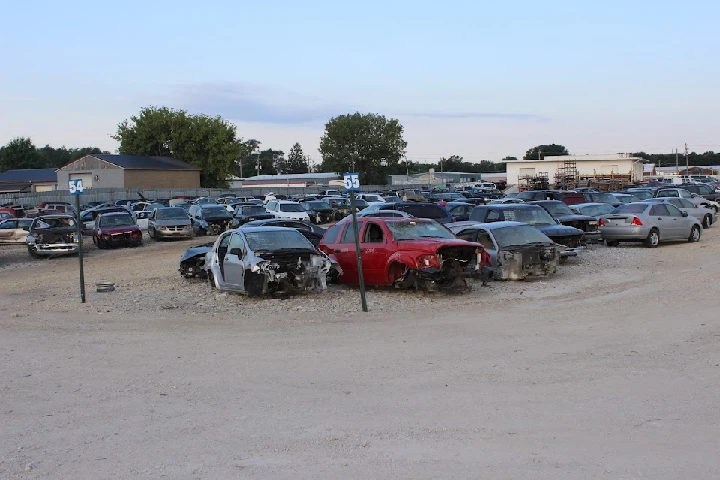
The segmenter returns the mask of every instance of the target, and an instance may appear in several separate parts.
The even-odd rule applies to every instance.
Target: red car
[[[446,227],[430,219],[365,217],[358,219],[359,236],[365,283],[369,285],[392,286],[399,288],[415,288],[427,290],[467,288],[466,278],[490,265],[490,259],[481,244],[457,239]],[[320,242],[319,249],[338,262],[343,272],[339,279],[344,283],[357,285],[358,279],[353,225],[351,221],[341,221],[327,231]]]
[[[121,212],[113,212],[99,215],[96,219],[93,230],[93,243],[101,249],[119,245],[125,245],[138,246],[142,244],[142,232],[135,222],[132,214]]]

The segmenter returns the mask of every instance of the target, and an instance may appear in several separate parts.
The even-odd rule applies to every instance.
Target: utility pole
[[[689,169],[688,150],[688,146],[686,142],[685,144],[685,151],[686,169],[686,175],[690,174],[689,173]]]
[[[260,152],[258,152],[257,157],[257,161],[256,165],[257,173],[258,177],[260,174]]]
[[[541,155],[541,151],[542,150],[538,149],[538,160],[542,160]]]
[[[675,151],[676,167],[676,174],[679,174],[679,161],[678,150],[676,147]]]
[[[241,156],[239,160],[240,172],[240,177],[242,180],[243,176],[243,160]]]

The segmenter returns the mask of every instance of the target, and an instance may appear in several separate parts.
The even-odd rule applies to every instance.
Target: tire
[[[105,242],[101,241],[103,240],[99,238],[97,240],[97,245],[98,249],[105,249],[106,247]]]
[[[712,224],[712,219],[710,215],[706,215],[703,219],[702,225],[705,229],[709,228]]]
[[[149,227],[148,232],[148,237],[154,240],[156,239],[156,237],[154,229],[150,229]]]
[[[697,242],[700,240],[701,234],[700,228],[696,225],[694,225],[691,230],[690,237],[689,235],[688,242]]]
[[[649,248],[656,248],[659,244],[660,238],[659,231],[653,227],[644,242],[644,245]]]
[[[618,247],[620,242],[618,241],[606,241],[606,246],[609,247]]]

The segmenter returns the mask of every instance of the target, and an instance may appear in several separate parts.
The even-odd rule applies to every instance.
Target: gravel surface
[[[720,263],[716,253],[720,228],[706,230],[700,244],[669,244],[653,250],[635,246],[589,248],[550,278],[518,282],[496,282],[456,296],[384,289],[368,289],[369,314],[360,313],[358,289],[332,284],[326,293],[260,299],[214,292],[204,281],[182,279],[176,269],[183,250],[204,241],[157,242],[149,240],[140,248],[101,250],[86,244],[85,271],[89,302],[79,303],[77,257],[31,260],[23,246],[0,248],[0,478],[720,478],[717,390],[720,386],[720,321],[717,285]],[[115,292],[95,293],[97,282],[115,282]]]

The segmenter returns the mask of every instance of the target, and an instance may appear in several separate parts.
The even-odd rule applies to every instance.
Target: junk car
[[[51,214],[36,217],[31,225],[26,240],[29,255],[34,258],[45,256],[57,256],[75,254],[79,252],[79,241],[77,233],[77,226],[75,218],[71,215],[59,214]]]
[[[455,291],[467,289],[467,277],[490,264],[481,244],[457,239],[446,227],[432,220],[397,218],[374,218],[364,217],[357,220],[364,279],[367,285],[392,286],[399,288],[414,288],[429,291],[440,290]],[[343,271],[339,281],[349,284],[359,284],[359,274],[356,261],[355,232],[353,222],[340,222],[328,230],[320,243],[320,249],[338,262]]]
[[[29,229],[33,221],[33,218],[7,218],[9,219],[0,220],[0,245],[7,244],[25,244]]]
[[[482,244],[490,259],[490,278],[497,280],[522,280],[531,276],[546,276],[556,273],[561,256],[564,247],[557,244],[544,234],[535,228],[525,223],[507,221],[488,223],[477,223],[469,221],[456,223],[447,227],[455,234],[457,238]]]
[[[206,235],[217,235],[230,228],[233,218],[232,214],[222,205],[210,203],[195,204],[190,208],[188,213],[192,226],[193,232],[197,235],[201,236]]]
[[[142,245],[142,232],[130,213],[113,212],[100,215],[96,218],[92,234],[93,242],[100,249],[122,245],[137,246]]]
[[[335,267],[329,257],[315,248],[304,236],[294,229],[281,227],[245,227],[247,228],[229,230],[221,235],[205,255],[205,261],[203,266],[211,286],[220,290],[247,294],[253,296],[283,291],[321,291],[326,289],[328,273]]]

